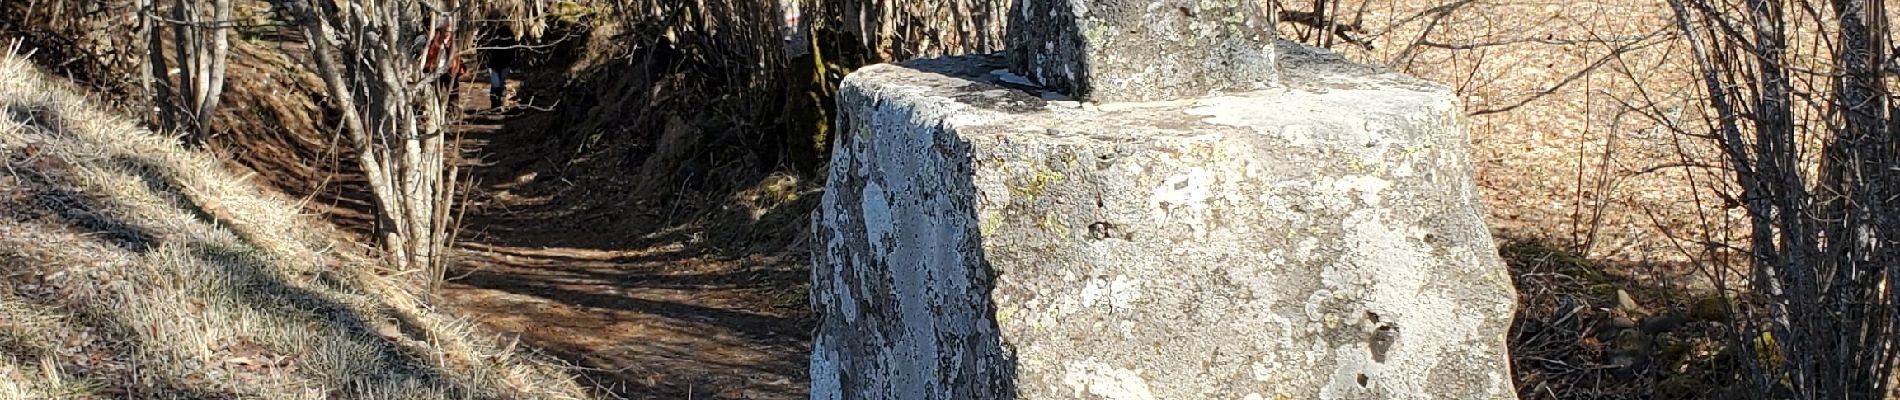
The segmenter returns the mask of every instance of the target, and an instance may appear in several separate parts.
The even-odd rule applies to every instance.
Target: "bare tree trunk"
[[[1829,307],[1824,311],[1844,317],[1821,319],[1817,339],[1826,340],[1822,348],[1835,350],[1850,362],[1819,363],[1818,367],[1834,378],[1823,382],[1822,394],[1868,398],[1879,397],[1877,382],[1884,382],[1889,370],[1867,367],[1881,353],[1874,350],[1896,331],[1891,317],[1858,305],[1877,302],[1880,295],[1875,285],[1855,285],[1863,281],[1879,281],[1890,277],[1899,262],[1888,248],[1897,244],[1892,213],[1897,182],[1889,166],[1896,155],[1891,129],[1892,103],[1882,79],[1879,62],[1886,59],[1884,2],[1877,0],[1833,0],[1832,5],[1839,18],[1839,46],[1835,54],[1834,108],[1841,114],[1841,127],[1823,151],[1821,188],[1833,197],[1823,199],[1821,216],[1829,252],[1826,264],[1816,266],[1822,273],[1832,275],[1822,299]]]
[[[447,166],[447,142],[442,133],[448,114],[436,81],[443,71],[422,56],[430,44],[435,19],[449,18],[453,10],[416,0],[348,2],[344,7],[326,2],[311,4],[290,2],[279,4],[291,10],[311,43],[310,50],[331,99],[342,114],[342,122],[377,203],[379,236],[387,259],[404,274],[413,274],[424,287],[433,287],[441,278],[450,222],[446,217],[456,179]]]
[[[1739,318],[1734,347],[1748,355],[1737,360],[1749,368],[1761,397],[1810,399],[1884,399],[1899,352],[1895,336],[1900,333],[1900,296],[1888,287],[1900,273],[1900,232],[1900,129],[1894,118],[1896,108],[1880,63],[1887,61],[1889,28],[1883,0],[1831,0],[1832,17],[1818,14],[1815,5],[1804,1],[1744,0],[1745,10],[1724,9],[1729,3],[1707,0],[1669,0],[1680,27],[1691,46],[1716,115],[1713,137],[1733,165],[1752,224],[1752,285],[1765,302],[1771,328],[1762,329],[1749,318]],[[1832,70],[1790,68],[1788,27],[1835,24],[1831,53],[1800,55],[1830,61]],[[1813,18],[1805,23],[1785,21],[1784,6],[1808,11],[1793,18]],[[1698,12],[1709,27],[1699,28],[1692,22]],[[1819,172],[1811,182],[1802,171]],[[1794,78],[1808,84],[1797,91]],[[1796,114],[1811,118],[1797,125]]]
[[[1812,344],[1813,338],[1799,333],[1811,331],[1812,318],[1798,318],[1816,312],[1813,300],[1816,292],[1811,261],[1816,254],[1814,235],[1803,220],[1808,193],[1799,168],[1800,149],[1794,146],[1796,142],[1790,77],[1783,67],[1788,49],[1783,3],[1771,0],[1749,0],[1747,4],[1757,46],[1754,50],[1757,94],[1754,99],[1755,129],[1754,147],[1756,179],[1765,181],[1763,194],[1770,204],[1758,214],[1775,219],[1767,224],[1757,224],[1753,241],[1757,261],[1755,265],[1756,280],[1772,300],[1769,307],[1776,328],[1774,334],[1790,352],[1804,353],[1818,347]],[[1795,360],[1782,365],[1792,380],[1806,382],[1814,376],[1813,365]]]
[[[175,130],[178,125],[176,111],[176,96],[173,91],[175,86],[170,83],[170,71],[165,54],[166,47],[163,40],[163,32],[159,27],[156,16],[158,11],[152,0],[142,0],[141,18],[147,22],[143,26],[147,44],[148,60],[145,74],[154,81],[148,81],[154,105],[158,110],[159,126]]]
[[[162,54],[156,39],[155,29],[152,14],[154,12],[152,0],[137,0],[135,7],[138,24],[138,40],[147,40],[147,54],[146,61],[139,70],[140,76],[140,88],[147,97],[147,101],[154,102],[140,110],[139,115],[143,117],[149,117],[151,109],[157,106],[156,101],[160,99],[157,93],[155,83],[155,70],[158,66],[151,61],[162,61],[162,57],[152,57]]]
[[[209,120],[218,103],[222,93],[229,50],[229,34],[232,21],[231,16],[232,0],[213,0],[211,23],[216,25],[209,33],[209,43],[205,43],[204,33],[196,40],[207,47],[200,49],[199,56],[203,60],[194,77],[199,82],[193,86],[199,90],[194,93],[193,114],[198,122],[197,126],[200,137],[208,136]]]
[[[1689,43],[1712,108],[1716,110],[1715,130],[1725,158],[1730,162],[1750,213],[1753,238],[1771,237],[1773,224],[1769,217],[1771,207],[1768,202],[1770,198],[1760,175],[1755,171],[1751,156],[1745,146],[1744,134],[1739,123],[1742,117],[1736,106],[1735,93],[1731,93],[1713,51],[1701,35],[1703,31],[1693,23],[1693,18],[1683,0],[1670,0],[1669,3],[1676,18],[1677,24]],[[1756,362],[1743,362],[1759,391],[1764,391],[1772,384],[1762,379],[1769,375]],[[1755,250],[1754,264],[1764,264],[1773,259],[1774,247],[1768,247]],[[1734,346],[1748,360],[1761,359],[1753,346]],[[1741,319],[1743,326],[1748,326],[1747,319]],[[1762,246],[1758,240],[1753,246]]]
[[[160,19],[156,4],[148,0],[141,0],[141,28],[148,44],[148,66],[141,78],[160,113],[159,122],[163,128],[190,133],[195,140],[203,140],[210,135],[210,119],[221,97],[229,50],[228,34],[231,27],[231,0],[211,0],[209,9],[203,8],[202,0],[172,0],[168,18]],[[160,20],[173,31],[169,51],[159,24]],[[174,64],[178,72],[176,79],[172,77],[171,68]]]

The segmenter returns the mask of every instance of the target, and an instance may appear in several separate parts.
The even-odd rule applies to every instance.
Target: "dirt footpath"
[[[610,185],[602,182],[568,182],[547,171],[547,160],[557,158],[559,149],[535,136],[546,127],[534,108],[487,110],[484,83],[463,87],[470,114],[464,133],[464,164],[477,184],[466,199],[468,206],[457,264],[441,294],[446,304],[491,330],[519,338],[521,344],[572,363],[590,382],[615,395],[638,399],[783,399],[806,398],[810,319],[803,290],[808,274],[802,254],[788,250],[751,253],[729,250],[754,246],[708,241],[704,224],[674,221],[661,210],[646,210],[634,205],[620,205],[588,188]]]

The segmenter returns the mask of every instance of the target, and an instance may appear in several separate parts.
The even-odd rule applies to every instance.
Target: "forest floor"
[[[542,136],[553,120],[526,90],[514,96],[526,105],[497,110],[487,107],[486,83],[464,84],[461,103],[467,114],[463,131],[464,167],[475,183],[467,194],[459,261],[441,295],[445,302],[490,329],[574,364],[592,383],[616,395],[631,398],[793,399],[806,397],[806,359],[810,322],[802,288],[808,276],[801,253],[784,248],[732,252],[706,232],[718,227],[676,215],[668,209],[608,200],[598,188],[631,186],[632,174],[576,174],[572,182],[550,171],[566,149]]]

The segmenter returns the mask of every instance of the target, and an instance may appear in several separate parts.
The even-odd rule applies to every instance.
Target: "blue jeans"
[[[503,68],[489,68],[489,74],[491,107],[497,108],[502,107],[506,88],[505,84],[508,71]]]

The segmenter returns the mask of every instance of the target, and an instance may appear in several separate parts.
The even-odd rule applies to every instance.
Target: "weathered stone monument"
[[[1216,0],[1024,0],[1012,14],[1009,56],[976,55],[866,67],[845,78],[827,193],[813,221],[817,236],[811,297],[820,321],[811,361],[813,399],[1514,399],[1505,344],[1514,299],[1509,276],[1484,225],[1455,97],[1443,87],[1382,70],[1350,64],[1323,51],[1275,42],[1252,2]]]

